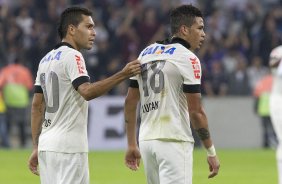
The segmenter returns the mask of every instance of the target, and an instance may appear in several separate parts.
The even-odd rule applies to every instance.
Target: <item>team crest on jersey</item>
[[[77,55],[75,55],[75,58],[76,60],[79,73],[79,74],[83,74],[84,72],[84,68],[85,70],[81,57]]]
[[[193,72],[194,72],[194,76],[196,79],[200,79],[201,77],[201,71],[200,64],[196,57],[194,58],[189,58],[190,63],[191,61]]]

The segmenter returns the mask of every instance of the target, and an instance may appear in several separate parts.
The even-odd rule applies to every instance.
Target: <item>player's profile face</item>
[[[204,27],[204,22],[202,18],[200,17],[196,17],[194,22],[190,28],[189,37],[189,42],[191,46],[191,49],[194,50],[200,48],[205,38]]]
[[[82,20],[77,27],[75,33],[75,42],[79,49],[91,49],[93,46],[96,33],[94,29],[95,24],[94,23],[91,16],[82,15]]]

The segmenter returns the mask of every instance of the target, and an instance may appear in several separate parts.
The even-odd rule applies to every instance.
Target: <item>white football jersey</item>
[[[39,142],[38,151],[49,151],[69,153],[82,152],[88,152],[87,127],[88,103],[76,90],[80,84],[90,81],[85,65],[84,59],[80,52],[74,49],[68,43],[61,43],[56,48],[51,51],[40,61],[35,84],[35,92],[43,92],[46,105],[45,115],[41,134],[39,138]]]
[[[169,44],[163,44],[155,43],[149,46],[142,51],[139,57],[142,69],[141,75],[131,78],[131,80],[137,80],[140,93],[140,97],[141,107],[140,106],[141,122],[139,137],[139,141],[157,139],[163,140],[186,141],[194,142],[194,140],[191,132],[189,115],[188,112],[188,106],[185,93],[183,92],[200,93],[201,73],[201,68],[199,59],[191,51],[186,48],[184,40],[179,39]]]
[[[282,59],[281,61],[280,59],[279,64],[276,70],[274,71],[273,72],[273,84],[271,94],[276,96],[280,96],[281,98],[282,94]]]

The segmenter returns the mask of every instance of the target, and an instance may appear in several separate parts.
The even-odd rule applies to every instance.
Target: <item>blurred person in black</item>
[[[213,61],[213,63],[211,65],[211,71],[206,74],[204,82],[204,90],[207,96],[211,97],[218,96],[223,96],[227,95],[228,87],[227,80],[227,76],[221,62],[219,61]]]

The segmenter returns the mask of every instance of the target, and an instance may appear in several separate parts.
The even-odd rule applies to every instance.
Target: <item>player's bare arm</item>
[[[140,96],[138,88],[129,88],[127,96],[125,102],[125,108],[124,110],[127,136],[128,148],[125,157],[125,163],[127,167],[133,170],[137,170],[139,167],[141,156],[137,145],[136,134],[136,111]]]
[[[78,87],[78,91],[85,99],[86,100],[90,100],[100,96],[107,92],[111,89],[116,85],[128,78],[135,75],[140,74],[141,70],[141,68],[140,64],[138,60],[133,60],[135,61],[130,62],[119,72],[110,77],[100,81],[93,83],[85,83],[81,85]]]
[[[33,151],[29,159],[29,168],[33,174],[39,175],[38,170],[38,144],[39,138],[41,131],[45,109],[45,104],[44,97],[42,93],[35,93],[33,98],[31,112],[31,128],[33,147]]]
[[[32,136],[33,146],[36,148],[38,146],[38,142],[39,136],[41,132],[41,129],[43,121],[45,109],[45,104],[44,97],[42,93],[35,93],[33,98],[31,112],[31,120]]]
[[[187,100],[189,109],[189,113],[191,120],[192,125],[193,127],[196,131],[203,144],[207,150],[208,155],[207,159],[209,166],[210,173],[208,177],[211,178],[217,175],[220,167],[219,161],[216,155],[215,149],[213,145],[212,141],[210,137],[210,133],[208,128],[208,124],[207,117],[202,106],[201,101],[201,94],[199,93],[186,93]]]

